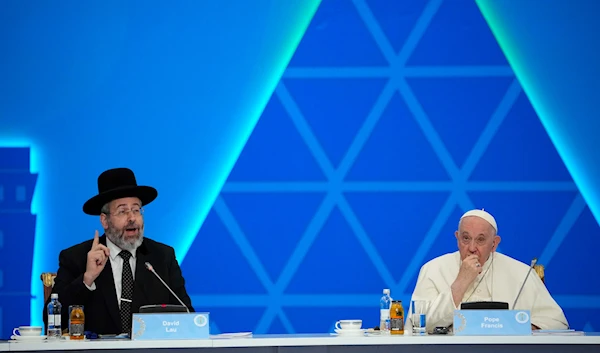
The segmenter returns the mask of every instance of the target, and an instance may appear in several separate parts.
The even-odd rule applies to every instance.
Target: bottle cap
[[[383,294],[390,294],[390,289],[383,289]]]
[[[51,299],[58,299],[58,294],[56,293],[52,293],[51,295]]]

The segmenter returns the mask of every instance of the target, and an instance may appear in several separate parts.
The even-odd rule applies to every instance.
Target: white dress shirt
[[[108,239],[108,236],[106,239],[107,243],[107,247],[110,253],[109,255],[115,287],[117,299],[117,302],[120,308],[121,301],[122,281],[122,274],[123,258],[119,254],[122,250]],[[132,255],[129,260],[134,280],[135,280],[136,262],[136,250],[132,250],[134,251],[130,251]],[[90,290],[95,290],[96,286],[95,282],[90,286],[85,286]]]

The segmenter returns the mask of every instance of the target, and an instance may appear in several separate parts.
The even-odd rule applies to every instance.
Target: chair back
[[[545,270],[544,266],[540,264],[536,264],[535,266],[534,264],[534,269],[537,274],[545,285]]]
[[[44,303],[46,303],[51,294],[54,284],[54,280],[56,276],[56,273],[46,272],[45,272],[41,274],[40,278],[43,284],[44,296]]]

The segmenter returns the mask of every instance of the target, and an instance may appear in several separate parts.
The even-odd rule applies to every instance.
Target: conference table
[[[0,351],[38,352],[49,351],[81,352],[91,350],[105,352],[135,353],[151,352],[202,353],[270,353],[279,352],[286,353],[367,352],[432,352],[478,352],[485,348],[485,353],[494,352],[527,353],[545,352],[600,352],[600,333],[577,336],[460,336],[442,335],[418,336],[385,336],[339,337],[328,334],[304,334],[260,335],[244,338],[216,338],[200,340],[172,340],[150,341],[112,340],[69,341],[49,341],[27,342],[5,341],[0,344]]]

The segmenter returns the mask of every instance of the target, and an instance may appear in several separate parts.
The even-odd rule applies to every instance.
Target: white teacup
[[[40,336],[42,332],[42,327],[40,326],[19,326],[18,328],[14,328],[13,331],[13,335],[18,336]]]
[[[335,327],[339,330],[357,330],[361,329],[362,325],[362,320],[340,320],[336,322]]]

